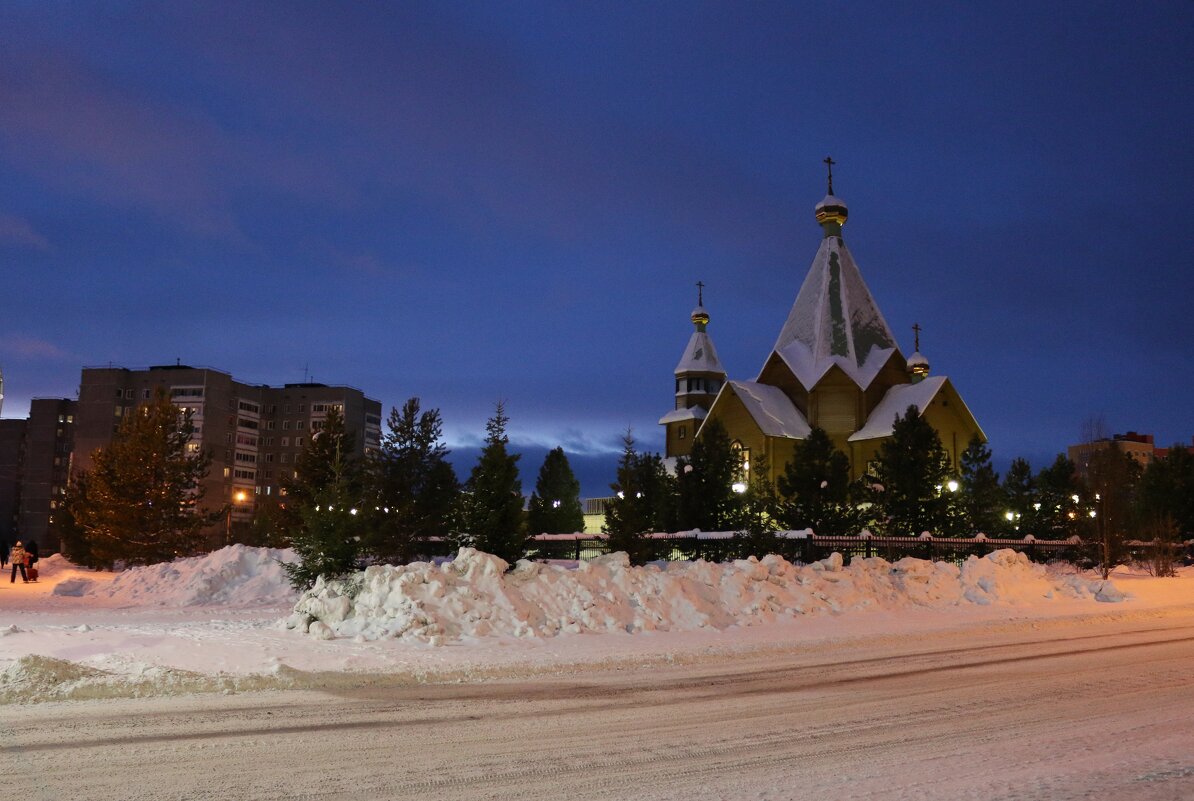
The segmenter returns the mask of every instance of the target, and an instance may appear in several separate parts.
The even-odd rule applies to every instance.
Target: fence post
[[[865,558],[871,558],[872,554],[872,540],[868,537],[865,541]]]

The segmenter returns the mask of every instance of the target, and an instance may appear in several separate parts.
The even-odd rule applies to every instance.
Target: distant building
[[[71,469],[77,403],[73,400],[57,398],[34,398],[30,405],[30,415],[27,423],[20,483],[20,505],[17,528],[21,539],[36,541],[46,553],[57,549],[58,543],[51,540],[51,524],[65,497]]]
[[[293,476],[296,457],[323,425],[329,411],[335,407],[343,413],[347,430],[353,435],[357,456],[379,448],[382,404],[355,388],[314,383],[288,384],[281,387],[242,383],[223,371],[177,364],[138,369],[118,367],[83,368],[78,399],[33,399],[28,420],[0,420],[0,539],[34,539],[49,553],[59,545],[51,540],[53,519],[64,498],[72,471],[91,469],[94,450],[109,445],[122,420],[161,387],[176,406],[191,411],[196,432],[188,446],[194,453],[206,448],[212,455],[211,469],[202,484],[207,506],[231,505],[231,523],[250,521],[259,496],[277,495],[282,481]],[[214,545],[223,526],[211,533]]]
[[[0,419],[0,547],[4,547],[16,540],[20,495],[20,485],[27,421],[18,419]]]
[[[212,453],[212,467],[203,484],[210,505],[231,504],[233,523],[250,520],[258,495],[277,495],[281,481],[293,476],[295,458],[323,424],[329,410],[337,407],[343,414],[347,430],[353,435],[357,456],[380,447],[381,403],[355,388],[314,383],[287,384],[281,387],[241,383],[223,371],[176,364],[137,370],[115,367],[83,369],[80,385],[75,445],[75,470],[89,469],[93,451],[109,443],[121,420],[139,404],[151,399],[156,388],[162,387],[177,407],[191,411],[196,433],[190,446],[196,451],[206,448]]]
[[[1154,435],[1129,431],[1125,433],[1097,439],[1090,442],[1072,445],[1067,448],[1067,456],[1075,464],[1079,475],[1086,477],[1088,473],[1089,461],[1093,453],[1115,446],[1138,463],[1142,469],[1146,467],[1155,460],[1165,458],[1171,448],[1156,447]]]

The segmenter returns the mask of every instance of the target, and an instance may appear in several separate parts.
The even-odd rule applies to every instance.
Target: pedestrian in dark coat
[[[9,546],[7,542],[8,541],[0,540],[0,569],[6,566],[8,559]]]

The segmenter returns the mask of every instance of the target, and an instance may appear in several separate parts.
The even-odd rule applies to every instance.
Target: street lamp
[[[231,544],[232,522],[232,515],[233,509],[236,503],[242,503],[248,498],[247,493],[243,490],[237,490],[233,495],[233,503],[229,505],[226,517],[225,545]]]

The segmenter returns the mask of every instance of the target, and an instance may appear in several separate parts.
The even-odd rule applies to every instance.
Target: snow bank
[[[285,625],[321,639],[351,637],[363,640],[394,638],[438,644],[470,637],[549,637],[564,633],[687,630],[755,625],[806,614],[915,606],[940,608],[968,604],[1034,604],[1056,597],[1119,601],[1124,597],[1109,583],[1073,576],[1050,578],[1043,567],[1012,550],[998,550],[982,558],[971,557],[962,565],[906,558],[892,564],[880,558],[856,559],[846,568],[840,553],[808,566],[796,566],[777,556],[718,564],[701,561],[630,567],[626,553],[611,553],[572,569],[521,560],[511,573],[502,559],[471,549],[462,549],[455,560],[443,564],[417,563],[404,566],[373,566],[344,580],[320,581],[299,599]]]
[[[297,560],[292,550],[251,547],[237,544],[229,546],[202,556],[177,559],[171,562],[132,568],[118,574],[110,581],[103,582],[84,577],[65,579],[54,587],[53,594],[61,596],[90,597],[129,605],[148,606],[173,606],[220,605],[241,606],[291,603],[296,596],[282,568],[282,563]]]

